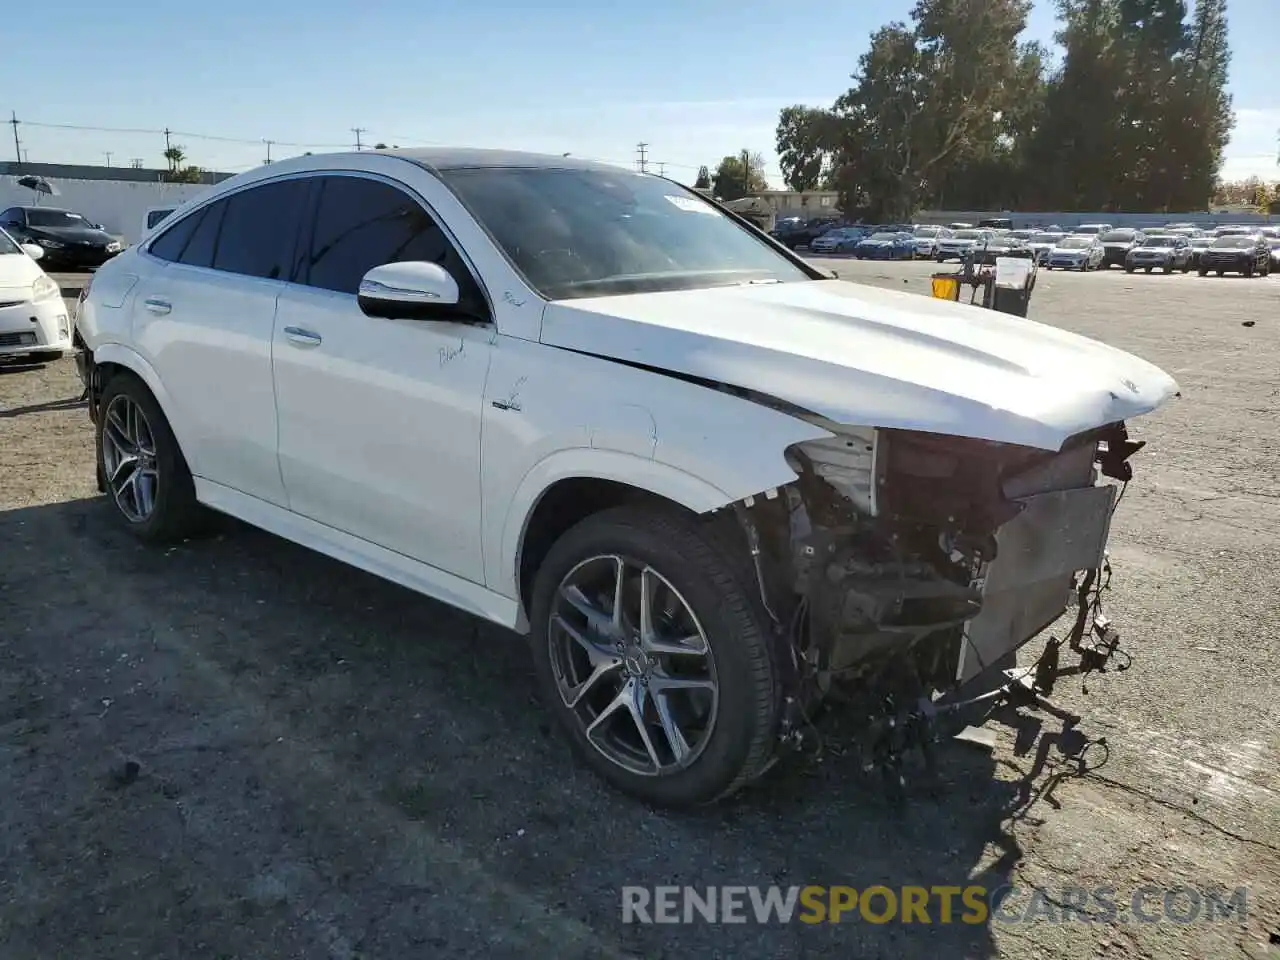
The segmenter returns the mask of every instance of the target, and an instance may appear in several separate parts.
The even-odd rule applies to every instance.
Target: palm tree
[[[170,173],[174,172],[180,169],[186,158],[185,150],[181,146],[173,145],[166,149],[163,155],[168,162]]]

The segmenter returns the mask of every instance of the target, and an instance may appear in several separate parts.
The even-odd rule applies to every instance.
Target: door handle
[[[284,332],[287,339],[292,343],[299,346],[316,346],[322,343],[322,337],[318,334],[302,328],[292,326],[284,327]]]
[[[172,310],[172,305],[168,300],[157,297],[149,297],[144,300],[144,305],[147,310],[153,314],[162,315],[167,314]]]

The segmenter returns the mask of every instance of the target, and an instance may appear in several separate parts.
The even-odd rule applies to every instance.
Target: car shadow
[[[29,372],[39,370],[45,368],[51,361],[8,360],[0,359],[0,375]]]
[[[77,396],[55,401],[51,401],[3,410],[0,410],[0,418],[11,418],[27,414],[71,410],[85,407],[88,403],[82,394]]]
[[[650,956],[979,957],[996,955],[993,921],[957,910],[948,924],[931,904],[927,923],[874,922],[852,911],[839,923],[623,923],[622,887],[839,886],[1004,888],[1022,855],[1010,824],[1043,798],[1036,784],[1056,742],[1022,778],[998,764],[992,751],[948,740],[938,750],[938,780],[898,805],[862,770],[839,722],[819,723],[812,752],[787,759],[754,787],[726,803],[687,814],[652,810],[612,791],[572,758],[536,697],[526,644],[520,637],[271,535],[222,518],[210,535],[168,548],[143,547],[122,530],[102,497],[0,513],[0,583],[7,584],[10,666],[39,677],[45,761],[69,766],[54,779],[105,764],[107,756],[135,756],[140,774],[202,814],[173,847],[112,832],[117,806],[86,808],[83,829],[110,846],[122,875],[160,877],[136,902],[166,910],[176,871],[234,901],[244,866],[217,860],[234,856],[261,863],[284,837],[308,837],[310,863],[324,880],[313,896],[341,896],[332,924],[368,923],[363,950],[417,956],[410,914],[427,895],[421,888],[384,882],[396,843],[349,843],[386,819],[462,851],[466,860],[556,914],[572,917],[612,950]],[[469,923],[503,929],[505,908],[462,900]],[[62,854],[45,848],[41,860],[13,865],[19,872],[46,873]],[[66,719],[99,701],[106,704],[92,729]],[[40,923],[40,936],[57,936],[58,904]],[[441,897],[454,867],[436,869]],[[143,910],[127,900],[117,910]]]

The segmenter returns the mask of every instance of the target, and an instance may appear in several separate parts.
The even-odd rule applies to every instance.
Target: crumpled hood
[[[1149,412],[1178,392],[1174,380],[1152,364],[1096,341],[1041,324],[983,308],[836,280],[825,280],[583,299],[550,303],[544,314],[541,340],[546,344],[758,391],[842,424],[920,430],[1058,450],[1069,437],[1082,431]]]

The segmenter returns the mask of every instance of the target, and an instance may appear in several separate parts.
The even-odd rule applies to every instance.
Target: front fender
[[[507,508],[502,530],[499,555],[490,565],[494,574],[488,584],[489,588],[515,600],[519,594],[519,561],[528,522],[542,496],[559,481],[569,479],[594,479],[617,482],[643,490],[679,504],[696,513],[704,513],[732,503],[735,498],[715,485],[677,468],[634,453],[584,447],[558,450],[542,459],[525,474]]]

